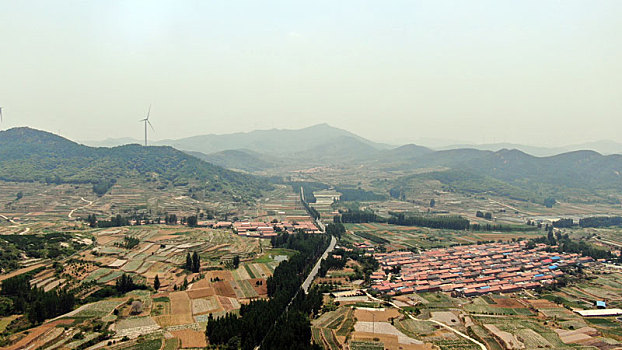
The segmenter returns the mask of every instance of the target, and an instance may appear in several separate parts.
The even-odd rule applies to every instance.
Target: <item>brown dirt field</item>
[[[157,316],[151,317],[162,327],[166,327],[180,325],[184,325],[194,323],[194,320],[191,314],[184,314],[182,315],[169,315]]]
[[[224,311],[228,312],[234,310],[236,310],[230,300],[226,297],[218,296],[218,300],[224,310]]]
[[[159,234],[152,237],[147,240],[149,242],[158,242],[163,240],[174,239],[179,237],[174,235]]]
[[[231,271],[223,270],[211,270],[213,271],[209,271],[205,274],[205,278],[208,282],[209,281],[213,278],[219,277],[218,278],[222,281],[230,281],[234,280]]]
[[[248,280],[251,285],[256,292],[261,296],[267,296],[267,284],[265,279],[260,278],[256,278],[254,279],[250,279]],[[257,280],[258,281],[262,281],[262,285],[256,285]]]
[[[398,339],[396,335],[374,333],[362,332],[353,332],[351,340],[360,340],[373,341],[374,339],[378,339],[384,344],[384,348],[388,350],[431,350],[435,347],[431,344],[399,344]]]
[[[229,297],[236,298],[236,295],[231,285],[228,281],[219,281],[213,283],[214,290],[216,295],[224,296]]]
[[[165,265],[161,262],[155,262],[146,272],[142,274],[143,276],[149,279],[154,279],[155,275],[159,275],[159,278],[162,279],[162,273],[157,272]]]
[[[148,256],[160,249],[160,246],[156,244],[154,244],[154,245],[142,253]]]
[[[158,293],[154,294],[153,293],[152,298],[156,299],[154,298],[165,297],[169,297],[169,293],[167,292],[160,292]]]
[[[355,309],[355,317],[358,321],[367,322],[388,322],[390,318],[398,317],[400,314],[398,310],[393,308],[389,309],[385,309],[384,311],[371,311],[371,309]]]
[[[27,335],[14,344],[10,346],[2,348],[4,350],[11,350],[24,349],[28,345],[36,341],[36,339],[43,335],[48,331],[58,325],[70,324],[75,320],[71,319],[63,319],[47,323],[46,323],[38,327],[29,330]]]
[[[51,264],[49,263],[43,263],[41,264],[37,264],[11,272],[11,273],[0,276],[0,281],[2,281],[15,276],[34,270],[40,267],[47,266]]]
[[[536,309],[556,308],[560,306],[552,302],[545,299],[540,299],[536,300],[528,300],[526,301]]]
[[[119,234],[111,235],[108,234],[104,235],[100,235],[96,237],[97,244],[100,245],[105,245],[116,240],[122,239],[123,237],[123,235]]]
[[[211,287],[207,287],[209,288],[205,288],[188,290],[187,293],[190,299],[194,299],[206,297],[215,295],[215,289]]]
[[[212,282],[211,282],[207,279],[201,279],[201,280],[194,282],[189,288],[189,290],[200,289],[212,287]]]
[[[525,308],[525,306],[518,301],[512,298],[493,298],[493,299],[498,306],[498,307],[507,308]]]
[[[171,314],[191,313],[190,303],[190,299],[185,291],[175,292],[169,293],[169,298],[171,302]]]
[[[207,344],[205,334],[202,332],[189,329],[184,330],[172,331],[170,333],[181,340],[181,348],[203,348],[207,347]]]

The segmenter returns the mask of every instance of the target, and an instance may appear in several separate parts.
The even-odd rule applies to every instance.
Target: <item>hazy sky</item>
[[[480,143],[508,141],[529,144],[554,145],[602,139],[622,140],[622,1],[524,1],[411,1],[296,1],[292,0],[274,1],[56,1],[0,0],[0,106],[4,107],[5,122],[0,128],[26,125],[55,132],[76,140],[128,137],[142,138],[143,128],[138,121],[152,103],[153,139],[276,128],[297,128],[325,122],[377,141],[397,143],[431,137]]]

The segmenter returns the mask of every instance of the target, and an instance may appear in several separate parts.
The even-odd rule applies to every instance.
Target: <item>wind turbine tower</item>
[[[148,130],[147,125],[149,125],[154,132],[155,130],[149,120],[150,114],[151,104],[149,107],[147,116],[143,119],[139,120],[140,122],[144,122],[145,141],[145,144],[143,145],[147,146],[148,144]]]

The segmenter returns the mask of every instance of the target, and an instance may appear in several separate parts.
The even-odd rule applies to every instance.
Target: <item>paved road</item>
[[[327,258],[329,253],[333,251],[337,241],[334,236],[331,236],[331,241],[329,245],[324,253],[317,262],[308,276],[304,282],[303,281],[302,287],[305,293],[307,293],[310,286],[313,280],[317,274],[319,270],[322,261]]]
[[[439,325],[451,331],[464,338],[469,340],[479,346],[483,350],[488,350],[486,346],[480,342],[473,338],[441,322],[431,319],[425,320],[421,320],[416,318],[409,313],[405,312],[406,315],[411,319],[415,321],[429,321]],[[365,294],[372,299],[381,302],[385,302],[379,299],[372,296],[365,290]],[[402,308],[391,302],[387,302],[398,309]]]

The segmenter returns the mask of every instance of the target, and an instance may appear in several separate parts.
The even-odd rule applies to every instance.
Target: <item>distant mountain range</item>
[[[184,151],[200,152],[206,154],[232,150],[250,150],[255,153],[270,154],[277,156],[289,156],[315,148],[320,152],[324,150],[330,150],[331,144],[343,142],[342,138],[351,138],[350,147],[358,142],[362,151],[383,150],[399,147],[371,141],[345,130],[333,127],[324,123],[300,129],[282,129],[260,130],[244,133],[237,133],[218,135],[213,134],[195,136],[186,138],[155,141],[153,145],[168,145]],[[622,154],[622,143],[608,140],[604,140],[556,147],[548,147],[509,143],[472,144],[466,143],[453,143],[448,145],[449,141],[422,139],[422,144],[431,146],[417,146],[439,151],[457,149],[471,149],[491,151],[498,151],[504,149],[516,149],[538,157],[546,157],[564,153],[582,150],[592,150],[604,155],[617,154]],[[143,139],[125,138],[109,138],[101,141],[82,141],[83,144],[95,147],[111,147],[129,144],[143,144]],[[281,146],[287,143],[287,147]],[[413,147],[408,144],[404,146]]]
[[[618,154],[622,154],[622,143],[608,140],[601,140],[592,142],[571,145],[556,147],[543,147],[524,145],[520,144],[506,143],[476,144],[453,144],[448,146],[434,147],[438,150],[445,150],[465,148],[471,148],[481,150],[497,151],[504,149],[516,149],[535,156],[542,157],[546,157],[569,152],[584,150],[588,150],[595,151],[604,155]]]
[[[602,198],[609,197],[609,193],[620,193],[622,189],[622,155],[616,154],[622,151],[622,144],[606,141],[556,148],[534,147],[514,144],[458,145],[439,150],[412,144],[394,147],[370,141],[347,131],[323,124],[297,130],[267,130],[225,135],[205,135],[157,142],[189,152],[199,158],[230,169],[277,174],[283,171],[323,165],[356,166],[363,165],[383,171],[396,171],[401,174],[420,173],[420,169],[439,170],[423,175],[408,175],[396,182],[395,187],[404,186],[409,182],[424,178],[437,180],[452,188],[476,193],[490,191],[518,198],[533,200],[558,193],[575,193],[579,195],[597,195]],[[602,150],[606,153],[617,153],[610,155],[604,155],[592,150],[575,150],[582,147]]]
[[[136,144],[107,148],[102,147],[98,148],[84,146],[54,134],[28,128],[16,128],[0,132],[0,179],[5,181],[28,182],[35,181],[57,183],[88,183],[105,186],[110,185],[120,178],[140,178],[150,182],[156,181],[162,186],[192,184],[198,189],[215,192],[246,197],[259,195],[260,190],[270,188],[268,182],[255,176],[234,172],[204,161],[168,146],[144,147]]]

